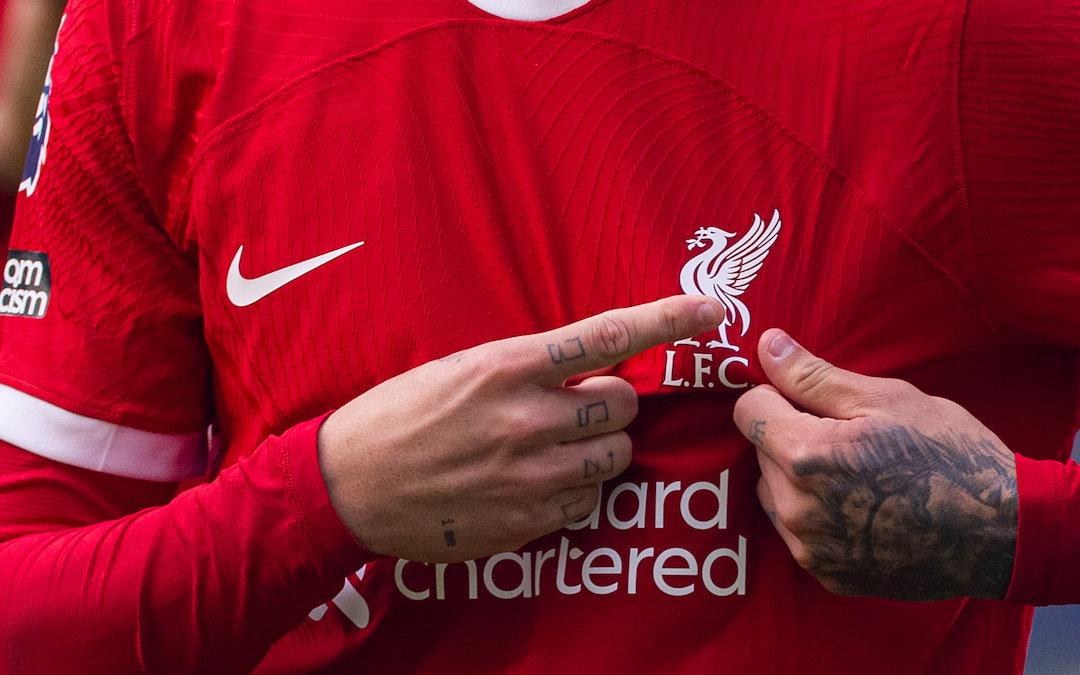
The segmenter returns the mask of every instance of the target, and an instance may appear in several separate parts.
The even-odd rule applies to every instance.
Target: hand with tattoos
[[[373,552],[426,562],[463,561],[513,549],[591,513],[599,497],[599,484],[623,471],[630,464],[631,442],[622,430],[637,415],[637,394],[628,382],[614,376],[577,377],[614,365],[648,348],[714,330],[724,316],[721,304],[699,296],[677,296],[644,305],[610,311],[550,332],[487,343],[408,371],[367,391],[330,416],[319,431],[319,461],[333,505],[354,536]]]
[[[762,473],[758,486],[759,499],[797,561],[833,593],[923,601],[957,597],[1002,598],[1008,589],[1013,565],[1018,509],[1015,458],[998,438],[958,404],[927,395],[904,381],[863,376],[837,368],[808,352],[780,330],[771,329],[759,340],[760,361],[773,386],[761,385],[743,395],[735,407],[735,420],[742,432],[755,444]]]

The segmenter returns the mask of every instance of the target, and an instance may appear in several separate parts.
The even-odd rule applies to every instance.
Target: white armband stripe
[[[203,475],[207,469],[208,440],[206,431],[183,435],[175,435],[149,432],[78,415],[7,386],[0,384],[0,439],[35,454],[66,464],[114,475],[160,482],[176,481]]]

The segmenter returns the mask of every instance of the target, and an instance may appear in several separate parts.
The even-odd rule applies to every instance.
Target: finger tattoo
[[[606,399],[598,402],[586,405],[586,406],[577,410],[577,417],[578,427],[586,427],[594,423],[603,423],[610,420]]]
[[[557,344],[553,343],[546,345],[550,357],[553,364],[560,364],[567,361],[571,361],[585,357],[585,351],[583,343],[580,337],[574,337]]]
[[[603,460],[597,461],[585,459],[583,463],[584,467],[584,473],[583,477],[587,479],[612,473],[614,468],[614,463],[613,452],[609,451],[606,462]]]
[[[877,425],[861,436],[852,447],[835,448],[830,457],[793,463],[795,475],[819,479],[821,487],[813,494],[821,508],[812,527],[828,535],[810,548],[818,569],[812,572],[835,580],[850,593],[918,600],[930,600],[978,594],[984,597],[1001,597],[1007,589],[1012,575],[1018,507],[1016,476],[1008,469],[1012,455],[992,440],[955,433],[944,439],[929,437],[913,429],[898,425]]]
[[[750,433],[748,437],[753,444],[758,447],[762,448],[766,424],[766,420],[756,420],[752,422]]]

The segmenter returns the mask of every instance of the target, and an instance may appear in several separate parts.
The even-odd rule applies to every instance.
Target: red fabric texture
[[[0,342],[9,342],[0,355],[0,382],[80,415],[151,432],[183,434],[204,430],[209,422],[209,358],[203,338],[196,263],[175,250],[154,218],[119,110],[120,90],[108,44],[94,43],[81,50],[72,34],[87,25],[85,12],[104,22],[105,2],[85,8],[71,7],[58,34],[58,42],[73,47],[58,52],[52,63],[54,83],[48,103],[50,126],[38,183],[32,196],[23,191],[10,247],[20,250],[45,251],[54,262],[49,310],[40,321],[0,321]],[[64,375],[41,382],[40,362],[52,362]],[[49,247],[26,237],[41,227],[53,232]],[[51,182],[64,180],[68,186],[45,196]]]
[[[269,650],[259,672],[565,672],[570,664],[598,671],[807,673],[918,672],[1018,673],[1031,611],[1008,603],[954,601],[919,604],[830,596],[794,563],[755,501],[756,460],[729,417],[739,391],[715,377],[724,361],[736,386],[762,380],[751,349],[760,330],[779,324],[823,356],[867,374],[899,376],[966,406],[1023,455],[1056,461],[1076,429],[1078,314],[1076,156],[1061,149],[1078,147],[1075,17],[1039,0],[1016,3],[866,2],[630,2],[599,0],[549,25],[519,27],[487,17],[462,1],[290,2],[72,0],[56,60],[48,160],[15,234],[20,250],[47,251],[54,266],[54,300],[46,318],[1,320],[0,382],[79,414],[164,434],[196,431],[215,418],[232,459],[255,453],[211,483],[150,511],[120,515],[168,499],[164,488],[110,481],[17,454],[4,503],[11,540],[0,547],[0,614],[15,617],[0,645],[0,662],[21,672],[244,671]],[[601,527],[555,533],[523,550],[537,571],[531,597],[496,597],[525,584],[513,560],[475,562],[474,596],[463,563],[446,568],[443,599],[438,567],[380,558],[367,567],[330,508],[317,471],[313,423],[262,442],[416,364],[494,338],[546,329],[610,308],[675,293],[695,229],[711,224],[744,232],[754,211],[767,218],[775,207],[784,217],[784,232],[745,297],[755,322],[733,353],[664,345],[618,370],[643,394],[632,469],[605,490]],[[1058,593],[1043,573],[1046,531],[1024,524],[1077,506],[1076,494],[1042,506],[1057,464],[1022,464],[1017,600]],[[675,598],[655,584],[656,555],[683,551],[700,572],[705,556],[746,545],[747,595],[707,593],[701,576],[667,577],[694,593]],[[226,297],[226,270],[243,244],[242,273],[251,278],[362,239],[365,246],[243,309]],[[716,485],[722,472],[729,478],[725,528],[693,529],[670,494],[666,526],[655,526],[659,486]],[[642,527],[614,528],[615,488],[622,509],[641,493]],[[736,568],[728,556],[712,558],[711,580],[726,587]],[[585,560],[599,578],[617,585],[617,594],[589,591]],[[645,552],[635,588],[628,592],[630,551]],[[565,537],[564,581],[579,590],[562,593],[554,580]],[[303,620],[341,588],[343,602]],[[617,554],[623,573],[596,572]],[[1050,58],[1028,58],[1047,42]]]
[[[1080,467],[1071,460],[1066,463],[1036,461],[1017,455],[1018,485],[1021,497],[1016,561],[1007,600],[1031,605],[1080,604],[1080,576],[1075,572],[1080,557]]]
[[[1042,0],[1009,3],[970,3],[961,71],[960,126],[965,153],[968,203],[973,224],[971,243],[979,280],[973,287],[997,327],[1012,340],[1075,344],[1080,334],[1080,312],[1076,311],[1075,291],[1080,285],[1080,199],[1076,199],[1080,152],[1062,152],[1061,138],[1080,127],[1080,49],[1080,24],[1060,21],[1062,9]],[[1046,448],[1025,453],[1048,461],[1017,455],[1017,478],[1020,497],[1019,527],[1013,578],[1006,600],[1029,605],[1080,604],[1080,470],[1068,457],[1069,448]],[[1078,426],[1075,395],[1072,409],[1046,405],[1043,396],[1033,396],[1037,403],[1021,422],[1030,429],[1055,425],[1071,436]],[[1075,384],[1078,375],[1075,356],[1059,359],[1045,353],[1041,359],[1057,372],[1050,382]],[[1022,448],[1019,436],[1029,433],[1018,428],[1005,439],[1016,451]]]
[[[1077,197],[1080,156],[1077,139],[1080,120],[1080,20],[1080,9],[1075,2],[1058,4],[1044,0],[1023,0],[1016,2],[970,2],[961,57],[959,109],[967,199],[972,224],[970,246],[977,275],[971,287],[1000,331],[1011,340],[1080,346],[1080,311],[1076,311],[1076,289],[1080,287],[1080,201]]]
[[[51,462],[0,443],[0,512],[4,513],[0,565],[0,673],[23,674],[165,672],[239,673],[251,671],[272,643],[340,589],[342,578],[371,558],[352,538],[330,505],[318,466],[315,438],[321,418],[299,425],[280,437],[271,437],[252,455],[209,484],[185,492],[170,501],[175,484],[154,484],[107,476]]]

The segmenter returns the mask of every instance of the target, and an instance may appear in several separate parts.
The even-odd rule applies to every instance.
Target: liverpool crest
[[[732,246],[726,245],[736,234],[714,227],[702,227],[695,232],[695,239],[687,239],[688,249],[702,248],[706,249],[685,263],[681,271],[680,282],[683,292],[690,295],[705,295],[719,300],[726,310],[724,319],[717,329],[719,339],[707,343],[707,348],[721,348],[739,351],[739,347],[729,342],[728,329],[738,323],[741,337],[746,334],[750,323],[750,311],[739,298],[756,276],[779,234],[781,223],[779,211],[775,210],[768,224],[755,213],[754,221],[748,232]],[[695,340],[683,340],[675,343],[699,346]]]

